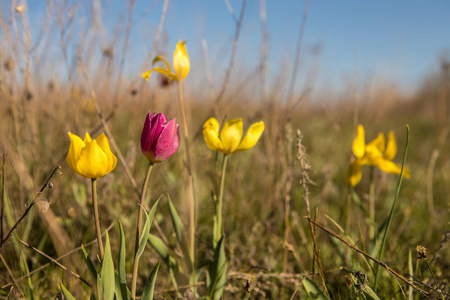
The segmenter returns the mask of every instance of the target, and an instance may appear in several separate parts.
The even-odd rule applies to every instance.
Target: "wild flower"
[[[166,76],[170,80],[182,81],[186,78],[189,72],[190,68],[190,62],[188,54],[185,45],[186,41],[183,42],[179,41],[176,46],[173,56],[173,65],[174,71],[172,72],[171,68],[168,62],[164,57],[159,55],[154,58],[152,64],[153,65],[162,60],[167,68],[157,67],[145,72],[142,76],[147,80],[149,79],[152,72],[157,72],[162,74]]]
[[[244,138],[242,140],[243,132],[243,123],[241,118],[229,120],[225,123],[219,135],[220,124],[216,119],[212,117],[205,122],[203,126],[203,132],[206,145],[212,150],[221,152],[226,155],[241,151],[247,150],[255,146],[259,140],[264,130],[265,126],[263,122],[261,121],[255,123],[250,126]]]
[[[166,117],[163,113],[157,113],[159,114],[149,112],[146,117],[141,136],[141,149],[151,164],[163,162],[164,161],[174,154],[178,149],[180,144],[179,129],[179,124],[177,124],[175,118],[168,121]]]
[[[78,174],[86,178],[100,178],[111,172],[116,166],[117,162],[117,158],[111,151],[107,137],[103,133],[94,140],[92,140],[88,132],[85,134],[84,141],[76,135],[69,132],[69,135],[71,143],[66,160],[70,168]]]
[[[401,174],[401,166],[391,161],[395,158],[397,151],[397,146],[394,133],[391,131],[388,135],[388,140],[387,145],[383,133],[379,133],[375,139],[366,145],[365,142],[365,133],[363,125],[358,125],[357,131],[357,135],[353,141],[352,150],[356,158],[350,165],[347,171],[346,178],[349,185],[354,186],[360,182],[362,175],[362,165],[377,166],[382,171],[388,173]],[[408,168],[404,168],[403,177],[410,178],[410,172]]]

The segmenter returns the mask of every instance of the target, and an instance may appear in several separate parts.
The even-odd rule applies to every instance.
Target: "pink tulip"
[[[168,121],[166,117],[163,113],[157,113],[159,114],[149,112],[147,115],[141,136],[141,150],[147,158],[152,164],[161,162],[166,160],[178,150],[180,142],[179,134],[178,130],[179,126],[176,122],[175,118]]]

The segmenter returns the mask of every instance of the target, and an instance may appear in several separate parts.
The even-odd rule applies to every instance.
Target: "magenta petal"
[[[175,119],[170,120],[170,121],[163,125],[163,128],[160,134],[154,149],[154,157],[156,161],[160,162],[165,160],[175,153],[178,150],[180,142],[178,126]]]

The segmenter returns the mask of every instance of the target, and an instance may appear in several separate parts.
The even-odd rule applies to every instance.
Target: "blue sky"
[[[383,0],[371,1],[353,0],[339,1],[311,0],[300,62],[298,85],[302,84],[309,69],[318,64],[318,85],[338,86],[352,78],[356,67],[360,80],[380,77],[390,82],[395,82],[404,90],[414,90],[426,74],[437,68],[439,55],[450,52],[450,1],[396,0]],[[168,44],[157,50],[171,57],[175,45],[178,40],[187,40],[187,46],[192,62],[192,80],[204,80],[204,54],[201,42],[203,38],[207,42],[213,79],[220,83],[229,60],[235,28],[235,23],[228,10],[225,1],[213,0],[171,0],[169,6],[164,31]],[[299,29],[305,2],[291,0],[279,1],[267,0],[267,28],[269,35],[269,79],[275,79],[283,68],[292,68]],[[139,70],[145,56],[150,49],[158,25],[162,7],[162,0],[152,1],[137,0],[133,16],[133,27],[131,37],[131,50],[128,57],[127,75],[132,76]],[[239,76],[239,68],[256,69],[259,63],[261,42],[260,1],[249,0],[247,6],[238,47],[235,76]],[[102,1],[102,17],[105,27],[105,41],[112,40],[118,32],[123,32],[127,13],[127,1],[117,0]],[[28,0],[30,22],[37,29],[45,16],[45,1]],[[77,2],[79,16],[91,11],[92,1]],[[235,13],[239,15],[241,1],[230,0]],[[313,51],[318,46],[322,49],[319,56],[315,58]],[[54,40],[59,42],[56,33]],[[73,34],[78,35],[75,28]]]

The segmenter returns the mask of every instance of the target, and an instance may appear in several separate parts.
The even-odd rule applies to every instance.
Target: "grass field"
[[[105,132],[118,162],[116,168],[97,182],[100,227],[108,230],[113,262],[117,271],[120,249],[119,219],[126,235],[125,260],[126,285],[131,285],[137,212],[148,161],[139,148],[142,129],[147,112],[162,112],[170,119],[175,118],[180,125],[181,146],[176,153],[164,162],[155,164],[148,184],[144,205],[148,212],[161,194],[150,233],[161,240],[169,254],[163,258],[148,242],[139,262],[136,291],[139,297],[153,268],[161,261],[154,288],[154,299],[222,299],[247,299],[398,299],[449,299],[450,262],[449,239],[450,150],[449,143],[448,65],[444,64],[439,72],[429,75],[415,93],[404,95],[392,85],[358,84],[358,78],[346,88],[349,92],[330,95],[315,93],[313,82],[289,96],[290,74],[280,75],[279,83],[261,85],[261,74],[250,80],[234,72],[222,95],[205,84],[198,86],[186,80],[165,85],[155,73],[149,82],[141,78],[142,70],[135,70],[136,77],[127,77],[121,68],[121,57],[105,52],[97,58],[81,53],[77,64],[66,64],[66,78],[60,80],[57,74],[41,77],[38,71],[52,61],[40,59],[39,52],[26,37],[18,39],[13,27],[17,21],[20,33],[27,33],[25,15],[19,11],[13,14],[14,23],[1,14],[4,43],[0,43],[0,148],[2,219],[0,277],[1,299],[53,299],[61,293],[61,282],[77,300],[100,296],[78,277],[95,286],[81,250],[83,244],[97,271],[106,263],[99,260],[90,181],[76,174],[65,162],[70,144],[68,131],[83,137],[86,131],[94,138]],[[203,125],[209,117],[216,117],[222,125],[228,119],[243,118],[244,133],[251,124],[263,120],[265,129],[258,143],[249,150],[228,155],[223,191],[223,257],[213,242],[215,202],[219,196],[223,154],[207,148],[203,135]],[[399,175],[382,172],[378,167],[363,166],[361,180],[353,189],[346,183],[346,172],[353,158],[352,145],[358,124],[364,125],[367,144],[380,133],[395,132],[398,149],[394,162],[400,165],[406,153],[405,167],[409,168],[412,177],[399,183]],[[192,169],[195,206],[194,252],[191,263],[196,268],[207,262],[211,266],[224,257],[226,268],[221,287],[210,287],[215,268],[197,269],[198,278],[189,280],[193,271],[187,259],[191,245],[191,207],[188,168]],[[190,165],[186,160],[186,145],[177,84],[182,85],[189,137]],[[183,238],[177,235],[173,214],[168,205],[169,196],[179,214]],[[345,240],[346,244],[306,219],[307,217]],[[72,42],[63,36],[60,53],[67,55],[66,46]],[[40,189],[57,166],[61,166],[40,194]],[[409,145],[405,154],[407,136],[406,123],[410,128]],[[387,233],[385,228],[391,215],[392,219]],[[384,234],[387,240],[382,252],[382,241]],[[10,236],[6,235],[19,222]]]

